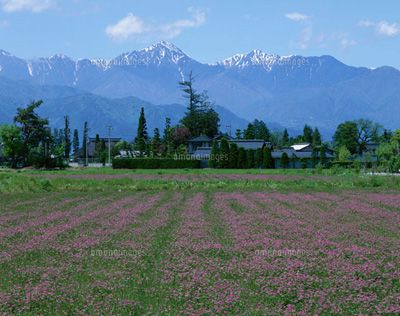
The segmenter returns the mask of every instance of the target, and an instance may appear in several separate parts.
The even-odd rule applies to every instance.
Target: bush
[[[246,151],[246,156],[247,168],[249,168],[250,169],[255,167],[255,151],[251,149],[250,149]]]
[[[246,150],[242,147],[240,147],[238,151],[238,157],[237,168],[242,169],[246,168],[247,166],[247,161]]]
[[[233,143],[230,145],[229,160],[229,168],[234,169],[238,168],[238,160],[239,150],[237,144]]]
[[[400,157],[394,157],[390,160],[389,167],[389,171],[393,173],[400,173]]]
[[[324,167],[323,164],[319,163],[314,167],[313,173],[318,174],[322,174],[323,172]]]
[[[355,171],[355,172],[360,173],[362,166],[362,162],[358,160],[354,160],[356,161],[353,161],[352,165]]]
[[[170,158],[114,158],[112,164],[114,169],[185,169],[183,168],[195,169],[200,168],[200,160],[178,160]]]
[[[289,161],[290,161],[288,156],[286,152],[284,152],[281,157],[280,160],[280,167],[283,168],[288,168],[289,166]]]
[[[61,169],[65,169],[68,165],[64,160],[62,156],[45,156],[35,151],[31,153],[30,152],[29,159],[30,165],[37,169],[54,169],[58,168]]]
[[[275,167],[275,163],[273,158],[272,155],[271,148],[270,148],[267,146],[265,146],[263,152],[263,167],[266,168],[273,168]]]
[[[351,168],[353,166],[353,162],[351,161],[344,161],[336,160],[331,163],[332,167],[349,168]]]

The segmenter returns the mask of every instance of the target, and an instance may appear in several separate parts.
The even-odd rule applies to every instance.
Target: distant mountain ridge
[[[178,104],[170,104],[158,105],[133,97],[114,99],[98,96],[88,92],[71,87],[35,85],[25,81],[15,81],[0,77],[0,124],[11,123],[18,107],[22,107],[34,100],[43,99],[44,103],[39,109],[39,114],[49,118],[52,127],[62,128],[64,124],[64,116],[69,115],[72,128],[82,130],[84,121],[89,121],[90,135],[100,134],[106,136],[108,124],[114,127],[112,132],[115,137],[121,137],[127,140],[132,140],[136,132],[140,109],[144,107],[150,136],[155,128],[159,128],[162,133],[167,117],[171,118],[172,124],[178,124],[186,110],[185,106]],[[232,126],[232,132],[236,128],[244,128],[249,122],[236,116],[228,110],[219,106],[215,106],[215,110],[219,113],[221,120],[221,127],[225,130],[227,125]]]
[[[214,64],[201,63],[190,57],[180,49],[168,42],[161,42],[147,48],[122,54],[114,59],[82,59],[75,61],[63,55],[55,55],[49,58],[41,58],[34,60],[24,60],[0,50],[0,76],[15,80],[23,80],[35,85],[53,85],[71,87],[107,98],[124,98],[134,96],[154,104],[182,104],[182,98],[177,82],[183,79],[192,71],[195,76],[197,90],[207,90],[212,100],[239,116],[247,120],[257,118],[269,122],[275,122],[293,129],[301,129],[305,122],[318,127],[327,135],[331,135],[338,124],[344,120],[365,117],[379,122],[390,128],[397,128],[400,124],[400,91],[400,71],[391,67],[382,67],[375,69],[347,66],[331,56],[305,57],[296,55],[286,56],[273,55],[257,50],[242,54],[238,54]]]

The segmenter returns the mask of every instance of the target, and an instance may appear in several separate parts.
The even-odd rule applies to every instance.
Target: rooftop
[[[193,142],[207,142],[211,141],[211,137],[210,139],[207,135],[200,135],[200,136],[193,138],[188,141]]]
[[[296,151],[299,151],[311,145],[310,143],[301,143],[299,144],[295,144],[290,147],[292,148]]]
[[[282,148],[284,149],[272,151],[272,157],[275,159],[280,159],[283,153],[287,154],[289,158],[295,157],[299,159],[306,158],[306,159],[310,159],[313,157],[313,153],[311,151],[307,151],[301,152],[303,151],[297,151],[292,148]],[[325,152],[325,158],[330,159],[334,158],[334,157],[331,153],[327,152]],[[320,152],[318,151],[315,153],[316,157],[320,157]]]

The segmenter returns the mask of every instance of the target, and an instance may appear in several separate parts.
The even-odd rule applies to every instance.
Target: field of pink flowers
[[[90,192],[31,193],[27,195],[3,194],[0,200],[0,315],[47,315],[174,314],[193,315],[216,314],[277,315],[354,315],[375,314],[398,315],[400,311],[400,193],[375,193],[364,191],[310,192],[251,191],[243,192],[175,190],[156,191],[147,190],[139,192]]]

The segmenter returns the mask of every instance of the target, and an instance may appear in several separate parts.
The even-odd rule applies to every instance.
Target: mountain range
[[[39,114],[48,118],[53,127],[62,128],[64,124],[64,116],[69,115],[72,128],[76,128],[82,130],[84,121],[88,121],[91,135],[99,134],[106,135],[108,125],[113,127],[113,136],[123,138],[131,141],[135,135],[141,107],[145,108],[146,119],[150,135],[155,127],[162,131],[167,117],[171,119],[172,124],[177,124],[184,114],[186,110],[185,106],[178,104],[168,104],[156,105],[135,97],[116,98],[112,99],[100,96],[78,89],[64,86],[36,85],[23,81],[16,81],[0,77],[0,124],[11,122],[17,108],[25,105],[34,100],[44,99],[44,103],[39,109]],[[248,123],[246,120],[239,118],[223,107],[216,105],[215,110],[220,114],[221,122],[221,127],[232,126],[243,129]]]
[[[207,64],[196,61],[171,43],[161,42],[142,50],[129,52],[112,59],[87,59],[73,60],[63,55],[31,60],[22,59],[0,49],[0,121],[8,121],[13,116],[16,106],[29,100],[40,98],[46,101],[42,111],[58,125],[62,122],[62,117],[68,113],[80,127],[84,120],[93,121],[92,126],[113,125],[118,133],[125,137],[133,137],[139,107],[143,105],[149,113],[149,128],[162,127],[166,116],[170,116],[177,123],[184,111],[184,102],[178,83],[192,72],[195,78],[195,87],[200,91],[205,90],[216,104],[222,118],[221,127],[224,131],[228,124],[232,129],[244,127],[248,121],[258,118],[277,128],[284,126],[294,131],[300,131],[305,123],[319,127],[323,134],[330,137],[339,123],[347,119],[368,118],[378,122],[388,128],[398,128],[400,124],[400,71],[391,67],[370,68],[348,66],[331,56],[312,57],[271,55],[258,50],[236,55],[213,64]]]

